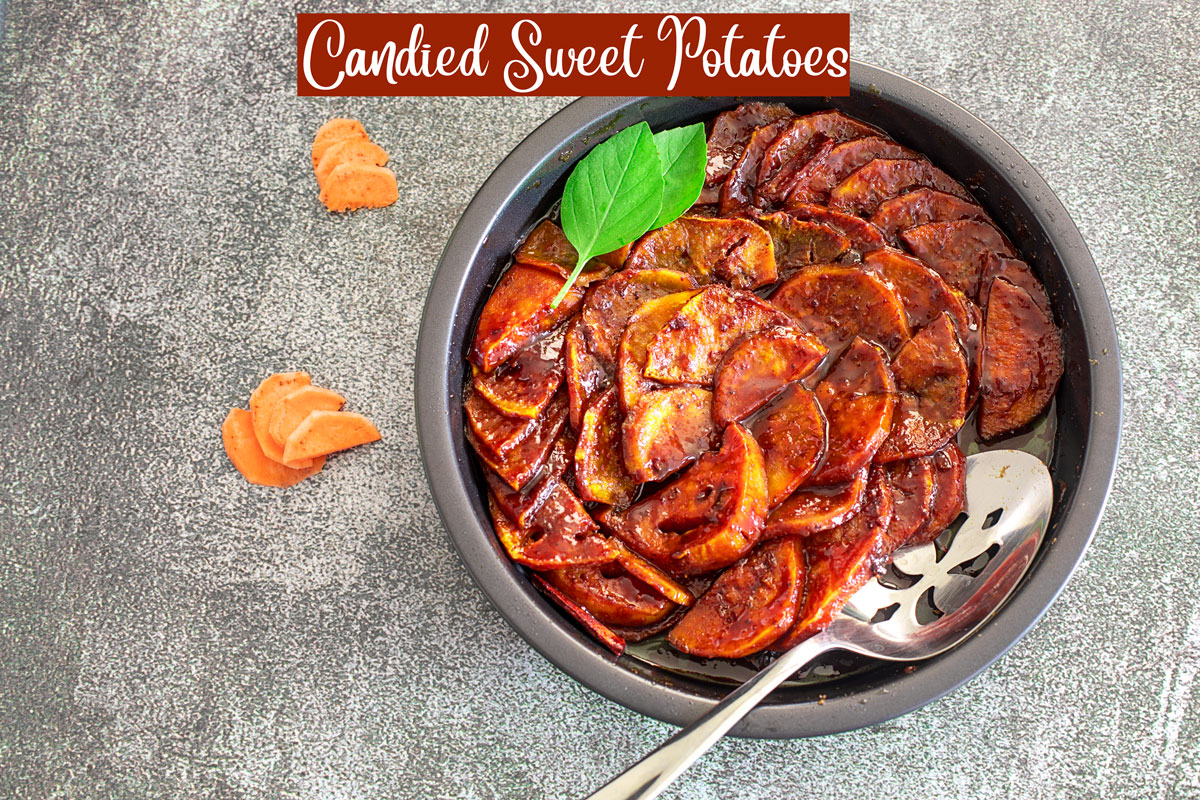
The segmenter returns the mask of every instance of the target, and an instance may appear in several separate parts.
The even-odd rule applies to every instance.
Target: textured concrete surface
[[[0,797],[421,798],[575,797],[660,741],[670,730],[591,694],[542,660],[491,610],[450,549],[423,479],[413,423],[411,376],[419,312],[440,249],[467,200],[503,155],[565,99],[300,99],[294,96],[294,8],[265,3],[9,1],[0,52]],[[1104,523],[1082,567],[1045,620],[1009,655],[950,698],[878,728],[816,741],[724,741],[668,795],[675,798],[1159,798],[1200,797],[1200,601],[1194,588],[1200,549],[1199,293],[1195,290],[1200,198],[1200,46],[1191,2],[892,2],[850,3],[854,55],[919,79],[981,116],[1025,154],[1060,195],[1091,245],[1116,310],[1124,354],[1127,412],[1119,477]],[[218,422],[268,370],[306,368],[380,423],[383,442],[342,456],[296,492],[248,486],[230,468],[219,446]],[[395,208],[334,218],[319,210],[306,152],[314,128],[334,113],[361,117],[405,179]],[[543,10],[643,9],[641,3],[539,4]],[[687,1],[648,10],[700,10]]]

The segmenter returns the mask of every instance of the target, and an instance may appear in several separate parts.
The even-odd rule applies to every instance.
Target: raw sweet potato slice
[[[671,223],[645,235],[633,245],[626,263],[628,269],[665,268],[690,274],[704,284],[718,278],[740,289],[753,289],[775,282],[777,274],[771,238],[763,229],[750,220],[683,216]]]
[[[560,392],[537,419],[532,421],[532,428],[522,435],[517,445],[506,450],[503,456],[498,457],[493,454],[493,448],[480,440],[469,424],[466,428],[466,437],[481,460],[515,490],[520,490],[536,477],[551,454],[551,449],[565,427],[567,414],[567,402]]]
[[[627,472],[622,459],[621,416],[615,388],[610,387],[595,398],[584,414],[574,458],[576,483],[582,500],[623,508],[629,505],[636,493],[635,477]]]
[[[698,204],[711,204],[718,202],[720,190],[730,172],[740,157],[755,129],[782,118],[795,116],[786,105],[753,102],[741,104],[736,108],[718,115],[714,122],[707,142],[707,162],[705,183]]]
[[[574,464],[576,440],[565,430],[554,443],[544,464],[535,477],[520,490],[515,490],[494,472],[487,469],[485,476],[489,491],[492,497],[509,518],[516,522],[518,527],[525,528],[533,524],[533,517],[554,489],[558,480],[570,472]]]
[[[345,404],[345,398],[329,389],[310,385],[302,385],[280,398],[271,413],[268,425],[268,432],[272,439],[282,449],[288,437],[311,412],[317,410],[338,411]]]
[[[565,378],[569,404],[569,421],[573,430],[577,431],[581,430],[583,416],[592,399],[612,384],[612,377],[599,359],[590,350],[586,335],[580,323],[580,319],[576,317],[568,324],[564,342]]]
[[[596,618],[586,609],[572,600],[560,590],[551,584],[538,574],[533,574],[530,581],[546,594],[551,600],[575,619],[593,636],[618,657],[623,654],[626,648],[626,640]]]
[[[617,538],[611,538],[610,542],[618,551],[617,560],[628,573],[639,579],[664,597],[677,605],[687,607],[694,604],[695,598],[691,591],[681,585],[652,563],[633,552]]]
[[[952,286],[973,299],[978,297],[978,284],[984,259],[990,252],[1011,258],[1015,254],[1006,238],[991,224],[976,220],[958,220],[954,221],[930,223],[901,232],[901,239],[911,252],[938,272]]]
[[[643,394],[662,385],[645,377],[643,373],[647,358],[647,349],[654,337],[698,291],[692,290],[658,297],[644,303],[630,317],[618,349],[618,362],[616,379],[622,412],[628,413]]]
[[[768,509],[772,509],[784,501],[811,473],[823,456],[826,444],[825,419],[814,394],[799,384],[792,384],[754,420],[751,431],[763,452],[768,491]]]
[[[997,253],[990,253],[984,257],[981,275],[979,299],[979,307],[987,309],[991,285],[994,279],[999,277],[1026,291],[1046,316],[1052,318],[1052,312],[1050,302],[1044,287],[1039,279],[1035,276],[1027,263],[1019,259],[1005,257]]]
[[[551,486],[543,503],[533,515],[530,526],[521,528],[507,515],[493,497],[489,496],[489,503],[497,536],[513,560],[535,569],[552,569],[570,566],[581,566],[607,563],[615,560],[617,553],[579,500],[560,479],[551,479]]]
[[[963,425],[967,410],[969,376],[967,363],[949,315],[944,314],[906,343],[892,363],[891,369],[899,393],[889,434],[875,455],[875,460],[882,463],[914,458],[934,453],[952,439]]]
[[[941,170],[924,160],[900,159],[875,159],[855,171],[834,188],[829,195],[829,204],[832,208],[867,217],[873,214],[882,202],[915,188],[926,187],[936,189],[969,200],[970,196],[964,187]]]
[[[364,138],[350,137],[333,143],[325,152],[314,171],[319,186],[323,186],[330,173],[339,165],[345,163],[361,163],[382,166],[388,162],[388,154],[377,145]]]
[[[828,351],[815,337],[790,324],[766,329],[744,339],[727,353],[716,374],[713,401],[713,419],[719,427],[733,421],[742,421],[776,397],[788,384],[809,374],[825,356]]]
[[[755,198],[756,178],[764,155],[773,140],[788,127],[789,120],[784,118],[757,128],[752,135],[721,189],[719,201],[720,213],[724,216],[735,214],[754,205]]]
[[[554,397],[564,378],[564,335],[561,328],[558,332],[529,344],[504,363],[489,373],[482,373],[476,367],[473,379],[473,389],[501,413],[508,416],[531,419],[539,415]]]
[[[705,574],[732,564],[748,552],[759,539],[766,514],[766,480],[761,450],[749,432],[738,423],[726,426],[720,451],[707,453],[677,479],[623,513],[608,513],[601,518],[608,529],[632,549],[672,575],[678,577]]]
[[[825,458],[821,466],[806,480],[809,485],[827,485],[847,482],[871,461],[891,428],[896,389],[892,375],[882,351],[877,346],[857,337],[814,392],[826,418],[828,435]]]
[[[755,221],[771,234],[779,279],[787,279],[804,266],[817,263],[827,263],[835,261],[850,248],[849,238],[827,225],[800,220],[782,211],[756,217]]]
[[[296,389],[310,384],[310,376],[303,372],[272,374],[262,381],[250,394],[249,407],[254,431],[263,452],[268,458],[281,464],[285,462],[284,447],[275,442],[270,433],[270,421],[281,399]],[[301,470],[311,464],[301,462],[287,465]]]
[[[398,198],[398,188],[395,174],[388,168],[360,162],[343,162],[335,167],[326,177],[321,187],[320,200],[330,212],[341,212],[365,208],[381,208],[395,203]]]
[[[585,608],[601,622],[608,625],[638,627],[652,624],[664,618],[674,610],[676,605],[629,573],[617,561],[597,566],[570,567],[544,572],[542,577],[572,600]]]
[[[861,504],[870,468],[864,467],[850,482],[831,486],[809,487],[796,491],[769,515],[764,530],[763,538],[772,538],[780,536],[806,536],[841,525],[857,512]]]
[[[890,353],[895,353],[911,337],[901,300],[893,290],[876,275],[856,266],[814,265],[804,269],[779,287],[771,297],[771,302],[791,315],[802,328],[813,335],[827,348],[835,352],[857,335],[881,345]]]
[[[810,161],[792,177],[783,189],[788,203],[825,203],[831,191],[853,172],[876,158],[897,159],[919,159],[919,154],[887,138],[878,136],[867,136],[838,144]]]
[[[381,438],[379,431],[371,421],[362,415],[354,412],[317,410],[309,413],[297,428],[289,435],[284,448],[284,462],[293,464],[376,441]]]
[[[798,219],[823,224],[841,233],[849,239],[851,248],[861,254],[886,246],[886,241],[882,234],[868,221],[856,216],[828,208],[822,205],[803,203],[789,203],[785,213]]]
[[[632,269],[619,272],[590,290],[581,309],[581,325],[591,352],[597,356],[609,371],[615,369],[621,337],[632,314],[648,300],[666,295],[697,288],[698,283],[691,275],[671,269]]]
[[[934,471],[932,455],[887,464],[885,470],[892,493],[894,513],[885,537],[886,541],[885,548],[890,553],[906,545],[913,536],[925,526],[931,516],[934,498]]]
[[[550,304],[565,282],[560,276],[544,269],[517,264],[504,274],[487,300],[480,314],[472,346],[468,356],[469,360],[487,374],[517,352],[573,315],[583,303],[583,290],[573,286],[556,309]]]
[[[791,323],[788,315],[750,292],[734,290],[715,284],[703,289],[686,303],[656,334],[648,346],[644,376],[664,383],[712,386],[717,367],[729,349],[741,339],[767,328]]]
[[[1064,362],[1061,335],[1053,321],[1024,290],[1001,278],[995,278],[989,288],[989,302],[984,329],[978,430],[982,439],[991,440],[1024,428],[1037,418],[1053,398],[1064,370]]]
[[[314,460],[308,468],[292,469],[267,457],[261,448],[254,430],[251,413],[245,409],[231,409],[222,425],[222,439],[227,456],[241,475],[249,482],[258,485],[283,488],[291,486],[320,471],[326,460],[322,457]]]
[[[835,142],[842,142],[863,137],[880,136],[884,133],[876,128],[847,116],[837,111],[821,111],[796,118],[781,134],[770,143],[755,177],[755,184],[777,197],[783,197],[783,191],[790,182],[787,178],[772,184],[785,165],[794,164],[798,167],[810,162],[805,156],[815,139],[826,138]]]
[[[812,535],[804,540],[808,568],[804,599],[794,626],[774,645],[773,649],[786,650],[826,628],[854,594],[873,577],[889,554],[886,535],[893,516],[892,494],[882,467],[875,465],[871,469],[862,505],[858,513],[840,526]]]
[[[933,468],[934,487],[930,515],[925,524],[909,538],[907,545],[926,543],[935,539],[951,524],[966,507],[965,479],[966,457],[956,443],[952,442],[941,450],[929,457]]]
[[[920,188],[882,202],[871,216],[871,221],[892,245],[899,246],[901,232],[929,223],[967,219],[989,220],[987,213],[977,204],[956,195],[928,188]]]
[[[706,658],[740,658],[765,649],[794,624],[805,583],[805,567],[803,550],[797,538],[784,538],[761,544],[749,555],[722,573],[691,610],[676,624],[667,637],[668,642],[685,653]]]
[[[335,118],[326,122],[317,130],[312,147],[312,168],[316,170],[322,158],[330,147],[340,141],[350,138],[369,140],[364,128],[360,121],[344,118]]]
[[[626,416],[622,429],[622,438],[625,470],[638,483],[662,480],[695,460],[703,453],[713,448],[718,440],[718,432],[714,428],[711,409],[713,396],[710,391],[697,387],[673,387],[651,391],[642,396]]]
[[[543,220],[530,233],[513,255],[514,261],[554,271],[564,278],[570,277],[578,260],[578,253],[558,225],[549,220]],[[628,246],[591,259],[577,278],[576,285],[582,287],[603,279],[619,268],[628,252]]]

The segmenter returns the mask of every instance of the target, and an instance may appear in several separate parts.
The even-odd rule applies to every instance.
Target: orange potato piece
[[[367,163],[350,162],[337,165],[324,180],[319,198],[329,211],[341,212],[363,208],[378,208],[390,205],[398,200],[398,188],[395,174],[390,169]]]
[[[943,314],[939,319],[920,331],[900,352],[892,363],[891,368],[899,394],[889,434],[874,458],[883,463],[927,455],[937,451],[955,436],[964,423],[967,409],[969,375],[968,366],[949,315]]]
[[[1024,290],[1001,278],[995,278],[989,290],[989,302],[984,331],[978,428],[981,439],[992,440],[1024,428],[1037,418],[1053,398],[1064,370],[1064,361],[1061,335],[1053,321]]]
[[[466,437],[481,460],[515,490],[520,490],[536,476],[551,454],[551,449],[565,427],[567,414],[566,400],[560,392],[537,419],[531,421],[512,419],[519,424],[531,424],[529,430],[524,430],[515,446],[503,447],[503,454],[498,456],[494,453],[503,438],[497,438],[489,442],[482,441],[469,423],[466,427]]]
[[[769,232],[772,238],[778,277],[785,280],[803,267],[811,264],[834,262],[851,247],[849,238],[825,224],[800,220],[783,211],[756,217],[755,221]]]
[[[742,421],[772,400],[791,383],[809,374],[826,355],[828,349],[809,334],[790,324],[766,329],[744,339],[727,353],[716,374],[713,402],[713,419],[721,427],[732,421]]]
[[[513,560],[535,569],[553,569],[562,567],[600,564],[614,561],[617,553],[578,499],[560,479],[552,479],[546,499],[533,515],[530,526],[521,528],[506,514],[493,496],[489,495],[489,503],[497,536]]]
[[[583,415],[595,396],[612,385],[612,378],[599,359],[591,352],[580,320],[577,316],[568,324],[565,340],[565,377],[569,406],[569,421],[573,430],[579,431],[582,427]]]
[[[507,271],[493,290],[480,314],[468,359],[487,374],[517,352],[573,315],[583,303],[583,290],[573,286],[557,308],[551,308],[551,302],[565,282],[560,276],[543,269],[517,264]]]
[[[578,253],[559,226],[550,220],[543,220],[529,235],[513,255],[514,261],[555,271],[565,279],[570,277],[578,260]],[[610,253],[594,257],[576,279],[576,285],[582,287],[602,279],[621,266],[628,252],[628,245]]]
[[[379,440],[381,436],[375,425],[363,415],[353,412],[316,410],[311,412],[289,436],[284,447],[284,459],[287,464],[329,454]]]
[[[707,143],[707,161],[705,186],[697,203],[708,204],[717,202],[720,190],[730,172],[742,154],[755,129],[781,118],[795,116],[786,105],[751,102],[742,104],[736,108],[718,115],[714,121]]]
[[[866,136],[840,143],[806,163],[801,170],[794,174],[781,173],[771,184],[778,184],[777,188],[768,187],[767,191],[779,197],[785,192],[788,203],[825,203],[831,191],[843,180],[860,167],[877,158],[906,159],[918,158],[919,154],[889,139],[879,136]]]
[[[580,497],[584,500],[622,508],[629,505],[636,493],[635,477],[627,472],[622,460],[621,419],[615,388],[609,388],[597,396],[584,414],[574,458],[576,481]]]
[[[564,378],[563,331],[559,331],[528,345],[490,373],[484,373],[474,369],[473,389],[501,413],[512,417],[533,418],[539,415],[554,397]]]
[[[576,440],[569,432],[563,431],[555,441],[544,463],[534,478],[518,491],[509,486],[498,474],[491,470],[485,470],[485,478],[491,496],[510,519],[516,522],[518,527],[526,528],[532,525],[533,517],[557,485],[557,479],[564,478],[574,465]]]
[[[890,353],[895,353],[911,336],[901,300],[893,290],[876,275],[856,266],[814,265],[804,269],[779,287],[771,297],[772,303],[792,316],[799,325],[835,352],[857,335],[883,346]]]
[[[254,430],[251,412],[236,408],[231,410],[222,424],[222,440],[227,455],[235,467],[247,481],[259,485],[283,488],[291,486],[320,471],[324,464],[324,458],[319,458],[303,469],[293,469],[267,457],[261,448]]]
[[[665,268],[690,274],[702,282],[720,279],[739,289],[753,289],[775,282],[777,276],[772,243],[767,232],[750,220],[684,216],[671,223],[645,235],[634,244],[625,263],[628,269]]]
[[[323,124],[316,133],[312,147],[312,166],[315,171],[326,152],[332,145],[349,138],[368,140],[368,137],[361,123],[356,120],[344,118],[334,118]]]
[[[981,275],[979,301],[980,307],[987,309],[991,285],[994,279],[999,277],[1026,291],[1047,317],[1052,317],[1050,301],[1040,280],[1035,276],[1027,263],[1019,259],[1005,257],[997,253],[989,253],[984,257]]]
[[[866,485],[869,468],[863,467],[850,483],[828,486],[803,488],[795,492],[773,511],[768,518],[764,529],[764,538],[774,538],[780,536],[806,536],[841,525],[857,512],[861,504]]]
[[[966,457],[956,443],[951,442],[946,447],[929,457],[933,470],[934,485],[930,516],[923,526],[909,538],[907,545],[926,543],[935,539],[966,509],[965,478]]]
[[[488,452],[489,456],[494,459],[503,459],[539,426],[538,419],[510,416],[503,414],[480,394],[472,390],[467,392],[464,409],[469,429]]]
[[[613,538],[609,540],[618,550],[617,561],[632,575],[656,590],[664,597],[676,604],[684,607],[691,606],[696,600],[690,591],[676,582],[664,572],[650,562],[633,552],[618,539]]]
[[[765,649],[787,631],[795,621],[805,582],[805,566],[803,550],[797,538],[784,538],[760,544],[751,554],[720,574],[712,586],[667,635],[668,642],[685,653],[706,658],[740,658]]]
[[[929,223],[966,219],[989,220],[987,213],[978,205],[955,195],[928,188],[921,188],[882,202],[871,216],[871,221],[893,245],[899,246],[901,232]]]
[[[545,593],[558,605],[574,618],[590,633],[618,657],[623,654],[626,647],[625,639],[595,618],[589,611],[573,601],[557,588],[548,582],[541,575],[533,574],[530,581]]]
[[[824,462],[808,479],[807,483],[813,485],[827,485],[847,482],[871,461],[891,428],[896,390],[894,380],[880,348],[857,337],[823,381],[818,386],[815,393],[827,420],[827,448]]]
[[[629,573],[617,561],[597,566],[570,567],[544,572],[542,577],[568,597],[588,610],[603,624],[627,627],[641,627],[660,621],[674,610],[675,604]]]
[[[255,434],[264,453],[268,458],[281,464],[285,462],[284,447],[276,443],[270,434],[270,424],[274,411],[282,398],[299,387],[309,385],[311,376],[303,372],[279,373],[268,376],[253,391],[250,397],[249,404]],[[310,465],[309,463],[295,463],[287,465],[301,470]]]
[[[636,483],[662,480],[693,461],[716,444],[719,434],[714,428],[711,410],[712,394],[706,389],[695,387],[675,387],[651,391],[641,397],[625,418],[622,428],[622,439],[625,468]]]
[[[666,383],[712,385],[717,367],[729,349],[741,339],[766,328],[791,323],[788,315],[749,292],[734,290],[715,284],[704,288],[684,305],[656,334],[648,346],[644,377]]]
[[[598,358],[610,373],[616,366],[621,337],[632,315],[648,300],[697,288],[697,282],[691,275],[670,269],[628,269],[617,273],[589,291],[581,311],[581,325],[590,349]]]
[[[978,297],[978,285],[984,260],[991,252],[1012,258],[1015,253],[1005,237],[991,223],[968,219],[954,221],[930,223],[901,232],[901,239],[911,252],[939,273],[952,286],[972,298]]]
[[[367,139],[359,137],[350,137],[333,143],[325,152],[315,170],[318,185],[323,187],[328,177],[337,166],[346,163],[359,163],[383,166],[388,162],[388,154],[381,148]]]
[[[932,513],[935,492],[933,456],[924,457],[890,463],[884,467],[893,498],[893,516],[885,537],[885,549],[890,553],[906,545],[912,537],[926,525]]]
[[[826,422],[814,394],[799,384],[793,384],[752,423],[751,431],[762,449],[767,480],[769,509],[778,506],[810,475],[823,456],[826,444]]]
[[[876,159],[857,169],[830,192],[828,203],[831,208],[866,217],[870,217],[882,202],[915,188],[926,187],[936,189],[970,201],[970,196],[964,187],[941,170],[924,160],[896,159]]]
[[[719,201],[719,210],[721,215],[726,217],[743,211],[755,203],[756,178],[764,156],[770,145],[788,126],[792,120],[784,118],[756,128],[720,190]]]
[[[317,410],[339,411],[345,402],[345,398],[329,389],[310,385],[302,385],[280,398],[271,413],[268,425],[268,432],[273,441],[282,449],[288,437],[310,412]]]
[[[786,213],[798,219],[823,224],[841,233],[849,239],[851,248],[861,254],[886,246],[886,240],[876,227],[866,220],[856,216],[832,209],[822,205],[805,203],[789,203],[786,209]]]
[[[618,349],[618,362],[616,380],[622,412],[627,413],[632,409],[643,394],[662,385],[646,378],[643,373],[647,360],[647,348],[661,328],[698,292],[692,290],[658,297],[643,303],[631,316],[623,334]]]
[[[800,160],[798,166],[809,163],[809,159],[802,157],[814,141],[824,137],[836,142],[842,142],[863,137],[884,135],[879,129],[836,111],[818,111],[794,119],[782,133],[770,143],[755,176],[755,183],[761,192],[764,188],[774,196],[782,196],[782,186],[776,187],[772,183],[785,166]],[[791,183],[785,177],[781,182],[785,185]]]

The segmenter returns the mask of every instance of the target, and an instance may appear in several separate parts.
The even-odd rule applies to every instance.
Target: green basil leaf
[[[696,202],[703,188],[707,161],[707,146],[704,123],[697,123],[693,125],[662,131],[654,135],[654,141],[659,155],[664,183],[662,206],[658,216],[650,228],[654,229],[667,225],[685,212]]]

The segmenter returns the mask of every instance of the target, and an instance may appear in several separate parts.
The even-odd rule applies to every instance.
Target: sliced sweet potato
[[[930,223],[901,232],[901,239],[911,252],[935,270],[953,287],[973,299],[978,297],[978,284],[984,260],[990,252],[1009,257],[1016,255],[1007,240],[992,224],[976,220],[958,220],[954,221]]]
[[[398,198],[398,188],[395,174],[388,168],[360,162],[343,162],[332,169],[321,186],[320,199],[329,211],[341,212],[365,208],[380,208],[393,204]]]
[[[617,561],[625,568],[628,573],[639,579],[670,601],[680,606],[688,607],[694,604],[695,598],[691,591],[681,585],[652,563],[633,552],[618,539],[609,539],[618,551]]]
[[[910,329],[917,331],[929,325],[944,313],[949,314],[961,341],[978,340],[978,324],[969,311],[967,298],[944,281],[941,276],[918,259],[889,247],[874,251],[864,256],[863,266],[883,279],[900,297]]]
[[[344,118],[335,118],[326,122],[317,130],[312,147],[312,168],[316,170],[322,158],[330,147],[340,141],[350,138],[365,140],[369,139],[361,123],[356,120]]]
[[[585,333],[577,316],[568,325],[564,343],[565,363],[565,377],[569,406],[569,419],[572,430],[581,431],[583,415],[594,397],[613,384],[613,379],[598,357],[592,353]]]
[[[730,289],[715,283],[705,288],[692,298],[657,332],[647,348],[647,357],[643,373],[644,377],[670,384],[694,384],[712,386],[717,367],[729,349],[741,339],[767,328],[790,323],[789,316],[752,293]]]
[[[804,553],[798,539],[788,537],[760,544],[752,553],[722,573],[691,610],[676,624],[667,637],[668,642],[685,653],[708,658],[740,658],[765,649],[794,624],[805,583]]]
[[[789,278],[802,267],[816,263],[827,263],[835,261],[850,248],[849,238],[825,224],[800,220],[784,212],[757,216],[754,220],[771,234],[779,279]]]
[[[490,295],[480,314],[468,359],[485,373],[490,372],[517,352],[573,315],[582,306],[583,290],[573,286],[556,309],[550,304],[565,282],[559,275],[540,268],[517,264],[506,272]]]
[[[909,538],[907,545],[926,543],[935,539],[951,524],[966,507],[965,477],[966,457],[956,443],[952,442],[929,458],[933,468],[934,487],[930,515],[925,524]]]
[[[865,466],[869,464],[890,430],[895,402],[896,387],[885,357],[879,347],[857,337],[814,392],[827,420],[827,445],[823,464],[806,480],[809,485],[828,485],[848,482]]]
[[[713,419],[719,427],[733,421],[742,421],[776,397],[788,384],[809,374],[826,355],[828,349],[814,337],[793,325],[771,327],[745,338],[727,353],[716,374],[713,401]]]
[[[679,292],[697,288],[698,283],[691,275],[671,269],[632,269],[621,271],[591,289],[584,302],[581,312],[581,325],[590,349],[611,372],[615,367],[621,337],[632,314],[648,300]]]
[[[853,172],[876,158],[897,159],[919,159],[919,154],[889,139],[879,136],[866,136],[838,144],[811,160],[792,176],[789,182],[776,191],[786,193],[787,203],[813,203],[822,204],[827,202],[830,192]]]
[[[543,220],[530,233],[513,255],[514,261],[554,271],[564,278],[570,277],[578,260],[578,253],[558,225],[549,220]],[[577,278],[576,285],[583,287],[602,279],[620,267],[628,251],[628,246],[591,259]]]
[[[713,448],[718,440],[712,417],[712,395],[710,391],[698,387],[681,386],[650,391],[641,397],[625,418],[622,429],[622,439],[625,468],[636,482],[660,481],[694,461],[703,453]]]
[[[841,233],[849,239],[851,248],[861,254],[867,253],[885,246],[887,242],[881,233],[869,222],[859,217],[816,204],[800,203],[789,203],[786,209],[786,213],[798,219],[823,224]]]
[[[291,486],[320,471],[326,461],[323,457],[315,459],[310,466],[300,469],[293,469],[267,457],[260,446],[253,425],[251,412],[236,408],[230,410],[222,425],[222,440],[227,455],[237,470],[249,482],[259,485],[283,488]]]
[[[708,138],[705,186],[698,201],[699,204],[712,204],[718,201],[720,189],[732,168],[740,157],[755,129],[781,118],[794,116],[793,112],[785,105],[753,102],[741,104],[736,108],[718,115],[714,121]]]
[[[513,560],[535,569],[552,569],[570,566],[581,566],[607,563],[616,559],[617,552],[578,499],[560,479],[552,479],[550,488],[543,503],[533,515],[529,527],[521,528],[506,514],[495,498],[489,495],[489,503],[497,536]]]
[[[253,391],[250,396],[249,405],[255,435],[263,452],[268,458],[281,464],[285,462],[284,447],[276,443],[270,434],[270,421],[281,399],[296,389],[310,384],[310,376],[303,372],[272,374],[262,381]],[[294,463],[287,466],[299,469],[307,468],[308,463]]]
[[[995,278],[989,288],[989,301],[984,330],[978,429],[982,439],[989,440],[1023,429],[1037,418],[1053,398],[1064,370],[1064,361],[1061,335],[1053,321],[1024,290],[1001,278]]]
[[[885,549],[890,553],[906,545],[913,536],[925,526],[931,516],[935,494],[933,456],[923,457],[890,463],[885,468],[887,479],[892,492],[894,513],[886,534]]]
[[[338,411],[345,404],[345,398],[331,390],[306,384],[295,388],[276,402],[268,423],[268,432],[275,444],[282,448],[291,432],[314,410]]]
[[[763,229],[750,220],[683,216],[671,223],[645,235],[633,245],[625,266],[630,269],[665,268],[690,274],[703,283],[720,279],[739,289],[753,289],[775,282],[777,274],[771,238]]]
[[[770,514],[764,529],[764,538],[772,538],[780,536],[806,536],[841,525],[857,512],[861,504],[866,485],[869,468],[864,466],[849,483],[827,486],[803,488],[795,492]]]
[[[799,167],[812,162],[805,156],[816,139],[825,138],[837,143],[864,137],[882,136],[883,132],[872,126],[849,117],[837,111],[821,111],[796,118],[771,144],[764,155],[755,179],[756,185],[773,197],[782,198],[790,181],[787,177],[777,181],[776,177],[789,163]]]
[[[519,351],[507,361],[489,373],[483,373],[476,368],[473,378],[473,389],[501,413],[508,416],[531,419],[539,415],[552,399],[563,381],[565,370],[564,332],[560,329],[555,333],[534,342]]]
[[[615,388],[610,387],[595,398],[584,414],[574,458],[576,483],[582,500],[623,508],[629,505],[636,493],[635,477],[627,472],[622,460],[621,417]]]
[[[801,328],[812,334],[827,348],[836,352],[857,335],[881,345],[890,353],[895,353],[911,337],[902,302],[895,292],[876,275],[856,266],[814,265],[804,269],[779,287],[771,297],[771,302],[794,318]]]
[[[967,219],[989,220],[987,213],[977,204],[956,195],[928,188],[920,188],[882,202],[871,216],[871,221],[893,245],[899,246],[901,232],[929,223]]]
[[[554,443],[544,464],[535,476],[520,490],[515,490],[494,472],[488,469],[484,476],[492,497],[509,518],[516,522],[518,527],[527,528],[533,524],[533,517],[554,490],[558,480],[566,475],[573,468],[577,441],[565,429]]]
[[[629,573],[617,561],[597,566],[570,567],[544,572],[542,577],[572,600],[585,608],[601,622],[608,625],[638,627],[652,624],[664,618],[674,610],[676,605]]]
[[[388,162],[388,153],[368,139],[357,137],[350,137],[333,143],[325,152],[314,171],[319,186],[323,186],[328,177],[337,166],[344,163],[361,163],[382,166]]]
[[[502,457],[494,455],[495,444],[485,444],[475,433],[471,425],[466,425],[466,438],[482,461],[515,490],[520,490],[536,477],[551,454],[551,449],[565,427],[567,414],[567,402],[561,391],[539,417],[532,421],[532,427],[523,434],[516,445],[506,449]]]
[[[466,399],[463,405],[468,429],[493,459],[503,459],[512,451],[531,433],[538,427],[539,422],[537,418],[527,418],[504,415],[478,392],[471,390],[466,392]]]
[[[923,329],[903,347],[892,363],[891,368],[899,394],[889,435],[875,455],[875,460],[884,463],[928,455],[940,449],[955,436],[964,423],[967,410],[969,376],[967,363],[949,315],[945,314]]]
[[[997,253],[989,253],[984,257],[981,273],[979,304],[982,309],[987,309],[991,285],[994,279],[999,277],[1026,291],[1047,317],[1052,317],[1050,301],[1040,280],[1035,276],[1027,263],[1019,259],[1005,257]]]
[[[826,426],[823,414],[814,394],[799,384],[793,383],[754,420],[751,431],[763,452],[768,491],[768,509],[773,509],[785,500],[812,472],[823,456],[826,444]]]
[[[530,581],[546,594],[554,602],[582,625],[593,636],[618,657],[624,653],[626,646],[626,640],[593,616],[589,611],[573,601],[557,588],[548,582],[540,574],[533,574]]]
[[[882,202],[919,187],[928,187],[970,200],[970,196],[964,187],[941,170],[924,160],[900,159],[875,159],[852,173],[830,192],[828,201],[831,208],[866,217],[871,216]]]
[[[362,415],[354,412],[317,410],[309,413],[297,428],[288,436],[284,448],[284,463],[293,464],[376,441],[381,438],[379,431],[371,421]]]
[[[727,178],[721,189],[719,200],[720,213],[724,216],[735,214],[752,206],[755,198],[756,177],[764,155],[771,143],[789,125],[789,120],[785,118],[767,124],[755,129],[746,146]]]
[[[874,465],[871,469],[862,505],[858,513],[840,526],[813,535],[804,540],[808,569],[804,600],[795,624],[772,648],[785,651],[826,628],[854,594],[879,570],[889,554],[886,535],[893,516],[892,494],[882,467]]]
[[[654,337],[698,291],[692,290],[658,297],[643,303],[630,317],[618,349],[618,362],[616,380],[622,411],[627,414],[643,394],[662,385],[645,377],[643,373],[647,358],[647,349]]]
[[[822,134],[817,134],[808,145],[780,167],[772,177],[757,185],[755,191],[755,204],[761,209],[775,209],[784,205],[789,188],[799,175],[803,173],[811,163],[823,160],[837,146],[838,142]],[[777,137],[777,142],[783,137]]]

